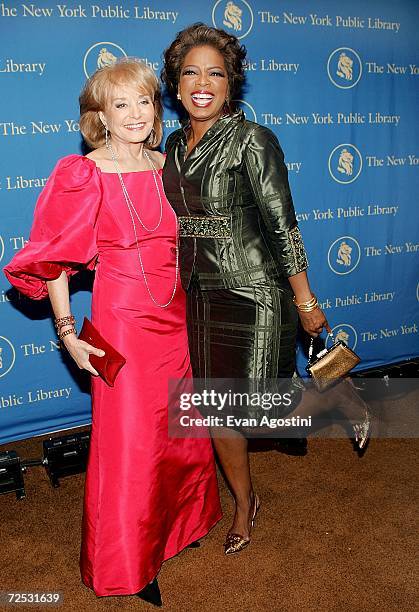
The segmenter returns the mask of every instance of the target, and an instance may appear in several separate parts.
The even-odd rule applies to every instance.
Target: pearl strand
[[[133,228],[136,244],[137,253],[141,271],[147,291],[153,303],[160,308],[166,308],[171,304],[175,296],[177,288],[179,271],[179,234],[177,218],[173,210],[176,222],[176,253],[175,276],[175,280],[171,296],[167,302],[163,304],[159,303],[154,297],[149,287],[142,260],[139,244],[133,211],[143,228],[147,231],[151,233],[157,230],[161,223],[162,219],[162,213],[163,209],[162,200],[156,177],[156,169],[151,159],[143,148],[143,154],[151,166],[154,180],[160,203],[160,217],[157,225],[152,229],[146,227],[137,212],[127,191],[117,160],[111,145],[107,143],[107,147],[110,152],[116,171],[118,175],[122,190],[130,216]]]

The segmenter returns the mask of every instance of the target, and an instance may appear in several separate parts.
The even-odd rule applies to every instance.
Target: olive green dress
[[[293,304],[288,277],[306,269],[308,264],[296,219],[282,151],[275,135],[268,129],[247,120],[241,110],[232,115],[222,117],[207,132],[186,158],[186,129],[180,129],[170,135],[166,144],[167,157],[163,173],[166,194],[178,216],[180,236],[180,265],[183,285],[188,295],[188,325],[191,357],[195,378],[246,378],[255,379],[292,377],[295,371],[296,337],[298,315]]]

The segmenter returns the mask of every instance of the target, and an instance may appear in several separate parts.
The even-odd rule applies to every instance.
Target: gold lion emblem
[[[353,172],[353,162],[354,156],[346,149],[342,149],[339,158],[337,171],[348,176],[352,176]]]
[[[224,19],[223,24],[227,27],[236,31],[242,31],[242,10],[236,5],[232,1],[228,1],[224,13]]]
[[[348,345],[349,338],[349,334],[342,329],[340,329],[336,335],[336,341],[341,341]]]
[[[114,55],[105,47],[100,50],[97,62],[97,66],[99,69],[108,66],[112,65],[117,61],[117,57]]]
[[[352,247],[350,247],[347,243],[343,241],[340,246],[338,250],[338,256],[336,261],[338,264],[343,265],[347,267],[350,267],[351,263],[351,257]]]
[[[352,71],[353,64],[353,60],[344,52],[342,52],[339,57],[337,69],[337,75],[349,81],[353,80],[353,69]]]

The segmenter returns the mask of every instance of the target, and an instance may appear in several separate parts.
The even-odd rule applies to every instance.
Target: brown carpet
[[[231,519],[232,505],[223,482],[220,482],[225,516],[197,550],[189,549],[164,565],[159,577],[165,608],[168,612],[332,611],[343,612],[356,609],[362,612],[412,611],[417,607],[417,590],[414,577],[417,545],[416,500],[418,440],[412,439],[372,439],[364,457],[360,460],[348,439],[310,439],[307,457],[291,457],[272,450],[251,453],[255,487],[262,501],[251,545],[238,556],[223,556],[222,544]],[[58,610],[64,612],[86,612],[122,610],[153,610],[151,606],[134,597],[98,598],[80,582],[78,564],[84,474],[62,479],[59,489],[52,489],[43,467],[29,468],[25,477],[26,499],[17,502],[13,494],[0,496],[1,546],[1,567],[0,590],[33,591],[62,591],[65,602],[57,608],[17,606],[4,609]],[[40,457],[42,437],[1,447],[17,450],[22,458]]]

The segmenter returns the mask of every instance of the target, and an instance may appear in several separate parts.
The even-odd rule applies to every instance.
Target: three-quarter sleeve
[[[266,230],[266,238],[270,249],[286,275],[291,276],[306,269],[308,265],[307,257],[301,235],[298,227],[288,180],[288,173],[284,160],[284,155],[276,137],[269,129],[256,125],[245,148],[245,166],[250,182],[253,194],[260,211]]]
[[[60,160],[48,180],[36,204],[33,223],[28,243],[15,256],[4,269],[7,278],[19,291],[34,299],[42,299],[48,296],[46,281],[58,278],[64,269],[69,276],[82,268],[93,269],[97,256],[97,219],[102,196],[100,179],[96,165],[91,159],[78,155],[71,155]]]

